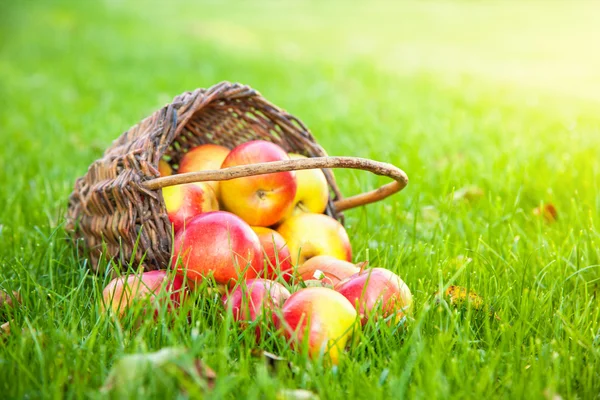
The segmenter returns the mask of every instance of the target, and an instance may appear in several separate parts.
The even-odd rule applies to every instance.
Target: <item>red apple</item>
[[[293,265],[301,265],[310,258],[320,255],[329,255],[342,260],[351,261],[352,253],[351,245],[347,234],[343,226],[336,220],[324,214],[302,213],[293,216],[287,219],[279,226],[277,230],[284,238],[288,246],[292,259]]]
[[[334,257],[325,255],[311,257],[310,259],[297,268],[296,274],[301,280],[306,281],[317,279],[321,280],[322,284],[331,285],[335,285],[346,278],[359,272],[360,268],[350,262],[338,259]]]
[[[404,283],[400,277],[391,271],[381,268],[374,268],[365,270],[346,279],[335,286],[335,290],[344,296],[356,307],[363,325],[369,320],[369,317],[377,318],[380,315],[372,315],[378,311],[382,312],[382,318],[392,317],[388,320],[392,324],[398,323],[412,305],[412,295],[408,286]]]
[[[252,226],[269,226],[278,222],[291,209],[296,191],[296,183],[295,172],[289,171],[234,179],[221,182],[221,199],[225,209],[238,215]],[[223,162],[222,168],[244,165],[285,160],[289,159],[288,155],[282,148],[275,144],[267,141],[258,140],[248,142],[234,148]]]
[[[217,198],[212,188],[206,183],[191,183],[166,187],[162,189],[163,197],[169,218],[173,225],[175,233],[183,229],[188,221],[195,216],[204,212],[215,211],[219,210]]]
[[[228,148],[214,144],[202,144],[191,149],[184,155],[179,164],[179,173],[195,172],[205,170],[218,170],[229,153],[230,151]],[[218,198],[220,192],[220,186],[219,182],[213,181],[205,182],[211,186]]]
[[[109,308],[119,316],[122,316],[130,307],[139,302],[145,301],[153,304],[158,299],[165,300],[167,299],[159,296],[159,291],[164,290],[168,295],[173,305],[178,306],[182,301],[185,295],[185,289],[183,286],[183,279],[179,276],[170,276],[167,271],[161,270],[123,276],[114,279],[103,289],[103,303],[101,308],[105,310]]]
[[[255,321],[263,315],[267,316],[270,320],[274,311],[280,308],[290,296],[289,291],[280,283],[264,279],[252,279],[241,283],[230,293],[224,295],[222,299],[226,308],[231,310],[236,321],[249,322]]]
[[[357,316],[356,310],[345,297],[331,289],[320,287],[314,287],[298,290],[285,303],[280,313],[274,312],[274,318],[276,325],[290,342],[295,349],[301,349],[305,343],[308,347],[309,355],[313,358],[317,358],[322,354],[328,355],[334,365],[338,363],[339,357],[352,333]]]
[[[290,253],[282,236],[277,232],[271,229],[263,227],[252,227],[252,228],[258,236],[262,247],[265,261],[265,267],[264,272],[260,274],[267,279],[276,280],[281,274],[286,282],[290,280],[292,276],[291,272],[292,268]]]
[[[175,237],[173,248],[173,268],[186,275],[188,280],[193,284],[199,282],[205,277],[212,276],[218,284],[231,284],[240,279],[250,279],[256,277],[263,265],[263,257],[258,237],[247,223],[235,215],[227,212],[217,211],[201,214],[189,220],[185,230],[179,231]]]

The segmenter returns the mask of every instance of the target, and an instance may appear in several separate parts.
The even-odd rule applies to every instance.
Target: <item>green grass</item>
[[[363,3],[277,2],[205,4],[180,1],[163,4],[105,2],[4,3],[0,20],[0,289],[20,291],[24,300],[20,309],[0,309],[0,321],[13,320],[13,333],[0,342],[0,392],[3,398],[70,398],[107,396],[99,392],[115,360],[131,353],[152,351],[169,346],[184,346],[215,370],[218,376],[212,396],[234,398],[271,398],[282,388],[307,388],[325,398],[553,398],[597,398],[600,388],[600,124],[598,117],[600,77],[598,7],[592,2],[484,2]],[[279,340],[268,339],[258,346],[289,358],[298,370],[271,373],[252,354],[252,334],[235,329],[221,313],[216,297],[199,296],[192,311],[190,324],[181,315],[169,324],[148,320],[138,328],[101,318],[98,293],[107,278],[92,275],[67,241],[62,225],[66,202],[74,182],[119,134],[183,91],[211,85],[223,79],[250,84],[275,103],[303,119],[330,154],[367,157],[398,164],[412,180],[405,191],[384,202],[346,213],[356,258],[397,271],[412,289],[416,302],[413,318],[401,332],[365,330],[337,368],[329,369],[292,352]],[[452,284],[473,288],[501,319],[490,319],[473,309],[455,310],[444,302],[436,304],[434,293]],[[386,181],[360,172],[335,171],[341,188],[348,196]],[[452,202],[453,191],[474,184],[485,191],[479,202]],[[532,209],[545,201],[557,207],[559,220],[550,225],[532,215]],[[137,394],[151,395],[151,384]]]

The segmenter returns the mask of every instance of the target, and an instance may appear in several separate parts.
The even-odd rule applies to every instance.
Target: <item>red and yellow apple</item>
[[[163,197],[167,211],[168,216],[173,225],[175,233],[184,228],[189,219],[204,212],[219,211],[219,204],[213,189],[206,183],[191,183],[166,187],[162,189]]]
[[[309,259],[319,255],[328,255],[342,260],[351,261],[352,255],[351,245],[347,234],[343,226],[336,220],[324,214],[306,213],[302,213],[293,216],[287,219],[279,226],[277,230],[285,240],[289,249],[292,259],[293,265],[301,265]]]
[[[293,202],[293,207],[290,211],[284,218],[288,218],[292,215],[305,212],[318,213],[323,213],[327,206],[329,198],[329,186],[324,172],[320,169],[310,169],[306,170],[300,170],[296,171],[297,190]],[[290,159],[304,159],[308,157],[302,155],[293,153],[289,153]]]
[[[357,317],[357,312],[347,299],[332,289],[321,287],[313,287],[298,290],[285,302],[280,313],[274,312],[275,323],[296,350],[301,350],[306,345],[309,355],[314,359],[324,355],[329,356],[333,364],[337,364],[340,356],[344,349],[348,340],[352,334]]]
[[[296,272],[296,276],[304,282],[316,279],[321,280],[322,284],[334,286],[341,281],[359,272],[360,268],[350,262],[344,260],[340,260],[334,257],[326,255],[320,255],[309,259],[297,268]]]
[[[285,281],[289,281],[292,276],[291,272],[292,268],[290,253],[282,236],[277,232],[271,229],[264,227],[251,227],[258,236],[263,252],[265,264],[265,268],[260,275],[268,279],[276,280],[281,275]]]
[[[162,159],[159,162],[158,166],[158,170],[161,177],[166,176],[172,175],[172,169],[170,165],[166,160]]]
[[[123,276],[114,279],[103,289],[103,303],[101,307],[104,310],[111,309],[116,315],[121,316],[125,314],[128,309],[136,304],[147,302],[157,308],[161,304],[154,304],[156,300],[166,301],[170,299],[172,305],[177,307],[181,303],[185,296],[186,289],[183,286],[183,280],[179,275],[172,276],[167,271],[161,270]],[[160,291],[164,291],[164,296],[160,296]]]
[[[290,293],[284,286],[277,282],[264,279],[252,279],[241,283],[231,292],[224,295],[222,299],[226,309],[231,311],[235,320],[242,322],[252,322],[264,316],[271,320],[272,314],[282,307],[286,300],[290,297]]]
[[[335,286],[335,290],[344,296],[355,306],[363,325],[371,318],[376,320],[380,317],[387,319],[390,324],[395,324],[400,321],[409,310],[412,304],[412,295],[410,290],[401,278],[391,271],[381,268],[367,269],[346,279]],[[381,311],[381,315],[376,314]]]
[[[210,276],[219,284],[231,285],[240,279],[254,279],[262,269],[263,263],[263,257],[258,236],[243,220],[231,213],[219,211],[200,214],[188,221],[186,229],[178,232],[174,238],[172,267],[181,274],[185,274],[189,282],[193,285]]]
[[[225,181],[220,183],[221,193],[220,198],[225,209],[238,215],[252,226],[269,226],[278,222],[288,213],[292,206],[292,202],[296,193],[296,183],[295,172],[290,171],[239,178]],[[231,151],[222,164],[222,168],[244,165],[277,161],[288,160],[288,155],[280,146],[270,142],[257,140],[244,143],[236,147]]]
[[[179,164],[179,173],[184,173],[201,171],[206,170],[218,170],[229,153],[231,151],[226,147],[214,144],[202,144],[191,149],[184,155]],[[216,180],[207,182],[213,189],[218,198],[220,191],[220,184]]]

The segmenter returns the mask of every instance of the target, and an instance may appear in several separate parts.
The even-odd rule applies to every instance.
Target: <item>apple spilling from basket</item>
[[[154,271],[117,278],[107,285],[103,294],[105,305],[121,316],[137,300],[157,299],[160,291],[166,291],[170,306],[177,307],[184,299],[186,291],[207,279],[217,283],[224,291],[223,302],[226,309],[244,327],[265,317],[275,332],[284,336],[295,349],[306,344],[312,357],[327,354],[335,364],[355,329],[371,320],[397,324],[412,306],[412,293],[397,274],[382,268],[365,268],[366,263],[353,264],[351,247],[347,232],[338,221],[324,214],[329,198],[328,182],[322,169],[303,170],[272,173],[221,181],[182,184],[162,189],[166,209],[174,231],[171,271]],[[202,144],[188,151],[177,165],[179,173],[208,170],[300,158],[305,156],[286,153],[281,147],[271,142],[256,140],[239,145],[231,150],[215,144]],[[165,159],[158,164],[161,176],[172,175],[174,169]]]

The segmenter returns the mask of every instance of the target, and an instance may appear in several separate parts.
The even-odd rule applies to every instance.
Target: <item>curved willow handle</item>
[[[278,172],[309,169],[347,168],[365,170],[378,175],[387,176],[395,180],[393,182],[386,184],[374,190],[350,197],[341,199],[334,202],[335,211],[339,212],[381,200],[401,190],[408,184],[408,178],[405,172],[391,164],[379,162],[368,159],[352,157],[317,157],[311,158],[279,161],[230,167],[218,170],[208,170],[162,177],[146,181],[141,184],[145,189],[156,190],[167,186],[204,181],[219,181]]]

